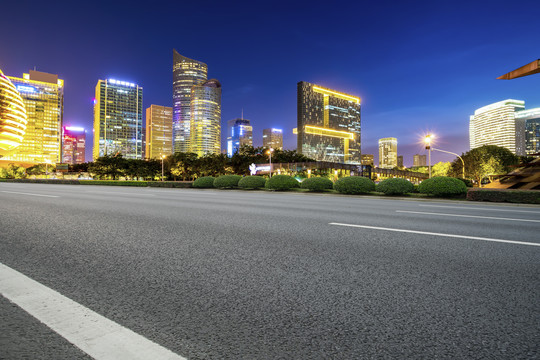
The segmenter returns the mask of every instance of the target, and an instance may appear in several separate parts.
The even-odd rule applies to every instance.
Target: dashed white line
[[[423,207],[429,207],[450,208],[464,210],[482,210],[493,211],[514,212],[519,212],[535,214],[539,214],[540,212],[540,211],[535,211],[532,208],[533,211],[502,208],[488,208],[470,207],[468,206],[464,207],[452,206],[438,205],[418,204],[418,206]]]
[[[34,196],[43,197],[47,197],[56,198],[60,196],[52,195],[39,194],[31,193],[22,192],[6,191],[2,191],[0,192],[7,193],[18,194],[23,195]]]
[[[443,216],[452,217],[458,217],[475,218],[486,219],[497,220],[512,221],[531,222],[535,222],[539,223],[540,221],[540,220],[526,219],[506,218],[496,217],[480,216],[472,215],[454,214],[442,213],[422,212],[414,211],[396,210],[396,212],[401,213],[407,213],[427,215]]]

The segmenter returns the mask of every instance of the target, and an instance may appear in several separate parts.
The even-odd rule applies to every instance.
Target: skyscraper
[[[401,168],[404,166],[403,163],[404,165],[403,160],[403,156],[397,156],[397,166]]]
[[[30,163],[61,162],[61,146],[64,92],[63,80],[58,79],[58,75],[31,70],[27,73],[23,74],[23,78],[8,77],[15,86],[22,98],[26,109],[27,118],[26,131],[21,145],[14,151],[2,159]]]
[[[298,113],[297,122],[297,149],[299,153],[316,160],[342,163],[361,164],[361,117],[360,113],[361,107],[360,98],[303,81],[297,84]]]
[[[102,156],[120,154],[129,159],[142,159],[142,120],[143,98],[143,88],[133,83],[111,79],[99,80],[95,89],[94,112],[94,137],[93,156],[94,160]]]
[[[221,154],[221,85],[217,79],[210,79],[202,84],[193,86],[191,94],[191,116],[190,141],[189,152],[195,153],[199,156],[211,154]]]
[[[422,166],[426,166],[427,164],[427,160],[426,155],[415,154],[413,157],[413,166],[415,167]]]
[[[26,132],[27,120],[26,109],[22,98],[15,86],[0,70],[0,158],[7,155],[11,154],[22,144],[24,136]]]
[[[158,105],[152,105],[146,109],[146,134],[145,138],[146,142],[146,157],[150,159],[160,159],[162,155],[167,156],[173,154],[173,139],[172,108]]]
[[[253,146],[252,133],[252,127],[249,120],[241,118],[230,120],[228,122],[227,150],[227,154],[230,158],[237,152],[240,147],[244,145],[248,145]]]
[[[532,108],[534,109],[521,110],[516,113],[516,117],[517,121],[525,121],[525,153],[528,155],[536,154],[540,153],[540,108]]]
[[[62,154],[62,162],[70,164],[79,164],[85,162],[85,156],[86,132],[84,128],[80,127],[64,126],[63,129],[63,138],[62,145],[63,149]]]
[[[391,169],[398,166],[397,143],[397,139],[392,137],[385,138],[379,139],[379,167],[384,168]]]
[[[175,50],[173,50],[173,140],[174,152],[186,152],[190,149],[191,113],[192,87],[203,84],[207,79],[207,65],[199,61],[191,59],[181,55]]]
[[[263,129],[263,147],[267,148],[278,149],[282,150],[283,148],[283,133],[282,129],[270,128],[266,128],[268,129]]]

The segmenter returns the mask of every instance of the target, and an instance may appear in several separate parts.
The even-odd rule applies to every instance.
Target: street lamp
[[[431,141],[433,136],[431,134],[427,134],[429,135],[426,135],[424,140],[425,144],[425,149],[429,150],[428,151],[428,168],[429,178],[431,178]]]
[[[162,177],[161,181],[164,181],[164,161],[165,155],[163,155],[161,156],[162,172]]]
[[[436,151],[442,152],[454,155],[458,157],[461,160],[462,164],[462,178],[465,179],[465,168],[464,161],[461,156],[460,156],[457,154],[452,152],[439,149],[433,148],[431,148],[431,150]]]
[[[269,148],[268,152],[269,156],[270,168],[270,179],[272,176],[272,153],[274,150],[273,148]]]

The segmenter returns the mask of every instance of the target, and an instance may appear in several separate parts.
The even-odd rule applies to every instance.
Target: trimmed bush
[[[118,186],[129,186],[144,187],[148,186],[147,182],[145,181],[133,181],[111,180],[78,180],[79,184],[84,185],[97,185]]]
[[[304,180],[299,186],[303,189],[307,189],[311,191],[322,191],[330,189],[334,188],[333,187],[333,182],[327,178],[323,177],[312,177]]]
[[[148,184],[149,187],[155,187],[174,188],[188,188],[192,186],[193,182],[189,181],[149,181]]]
[[[419,185],[418,189],[419,193],[427,194],[442,197],[448,197],[460,195],[467,193],[467,188],[464,182],[456,178],[441,176],[437,176],[430,179],[426,179]]]
[[[238,183],[238,187],[245,189],[253,189],[264,188],[266,183],[266,179],[260,176],[245,176],[247,177],[242,177]]]
[[[477,201],[507,202],[514,203],[540,204],[540,190],[522,190],[500,189],[486,189],[472,188],[468,190],[466,200]]]
[[[407,193],[412,193],[415,189],[413,184],[409,181],[405,179],[401,178],[389,178],[382,181],[377,185],[376,190],[385,194],[386,195],[401,195]]]
[[[299,188],[299,183],[296,179],[291,176],[285,175],[275,175],[267,180],[265,184],[265,188],[273,190],[288,190],[294,188]]]
[[[197,178],[193,183],[192,186],[194,188],[212,188],[214,187],[213,183],[214,183],[215,178],[211,176],[206,176],[204,177]]]
[[[361,194],[370,192],[375,190],[375,185],[373,181],[368,178],[359,176],[351,176],[347,177],[344,177],[338,180],[334,184],[334,189],[341,193],[346,194]]]
[[[214,187],[223,189],[228,188],[234,188],[238,186],[238,182],[243,177],[239,175],[223,175],[218,177],[214,180],[213,185]]]

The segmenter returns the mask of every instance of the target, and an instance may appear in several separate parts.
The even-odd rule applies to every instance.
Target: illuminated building
[[[252,127],[249,120],[241,118],[236,119],[230,120],[228,122],[227,153],[230,158],[238,151],[241,146],[246,145],[253,146],[252,133]]]
[[[62,162],[70,164],[79,164],[85,162],[85,154],[86,134],[86,130],[81,127],[63,126],[63,141]]]
[[[187,152],[190,148],[191,132],[191,125],[192,87],[202,85],[207,79],[207,65],[199,61],[191,59],[181,55],[175,50],[173,50],[173,140],[174,152]]]
[[[58,79],[58,75],[31,70],[27,73],[23,74],[23,78],[8,77],[20,94],[26,110],[27,119],[26,130],[22,143],[12,152],[1,159],[28,163],[61,162],[61,150],[64,90],[63,80]]]
[[[282,129],[270,128],[266,128],[268,129],[263,129],[263,147],[267,148],[278,149],[282,150],[283,148],[283,133]]]
[[[93,156],[94,160],[102,156],[120,154],[129,159],[142,159],[142,120],[143,88],[133,83],[111,79],[98,81],[95,90],[94,117],[94,137]]]
[[[372,154],[362,154],[361,157],[361,165],[368,165],[373,167],[374,165],[374,155]]]
[[[22,98],[15,86],[0,70],[0,158],[4,156],[12,154],[22,143],[26,132],[27,122],[27,118],[25,106]]]
[[[525,153],[528,155],[536,154],[540,153],[540,108],[534,108],[516,112],[516,118],[518,122],[523,121],[525,122]]]
[[[402,166],[403,168],[403,156],[398,156],[397,159],[397,166],[401,168]]]
[[[327,161],[340,163],[361,164],[361,117],[360,113],[361,107],[360,98],[330,89],[306,82],[299,82],[297,86],[298,113],[297,122],[297,151],[310,158],[320,161]]]
[[[193,86],[191,94],[191,118],[190,141],[189,152],[195,153],[199,156],[211,154],[221,154],[221,85],[217,79],[210,79],[202,84]]]
[[[413,157],[413,165],[414,167],[423,166],[427,166],[427,159],[426,155],[415,154]]]
[[[397,139],[392,137],[385,138],[379,139],[379,167],[385,169],[392,169],[398,166],[397,143]]]
[[[172,119],[172,108],[158,105],[152,105],[146,109],[146,134],[145,138],[146,142],[146,149],[145,153],[147,158],[154,159],[160,159],[162,155],[167,156],[173,154],[173,134],[172,130],[173,126]]]
[[[525,120],[516,117],[516,112],[524,109],[525,105],[524,101],[509,99],[485,106],[475,111],[474,115],[470,116],[470,148],[473,149],[485,145],[496,145],[506,148],[516,155],[525,155]]]

